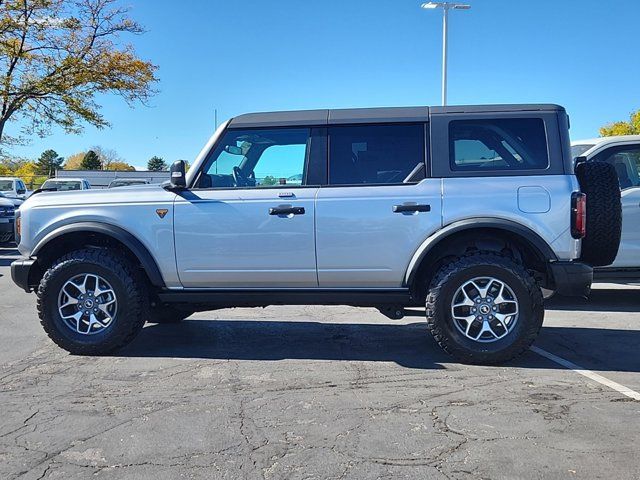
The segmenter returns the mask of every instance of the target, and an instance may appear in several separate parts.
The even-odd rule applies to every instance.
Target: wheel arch
[[[486,218],[473,218],[455,222],[448,225],[424,241],[414,253],[405,273],[404,285],[411,287],[427,265],[438,260],[429,258],[432,252],[447,250],[447,246],[457,239],[465,238],[474,232],[481,232],[485,234],[507,233],[507,238],[523,245],[541,262],[547,263],[558,260],[553,250],[541,236],[530,228],[516,222],[504,219]]]
[[[123,253],[138,262],[148,277],[151,285],[158,287],[164,287],[165,283],[157,263],[147,248],[137,237],[118,226],[100,222],[79,222],[60,227],[50,232],[39,241],[31,252],[31,256],[38,258],[44,255],[45,259],[52,256],[52,250],[56,247],[62,247],[70,245],[92,245],[91,240],[101,240],[107,244],[124,247]]]

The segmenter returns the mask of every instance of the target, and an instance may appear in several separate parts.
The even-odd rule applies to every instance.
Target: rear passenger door
[[[592,160],[608,162],[615,167],[620,182],[623,213],[622,235],[619,253],[615,261],[610,267],[640,267],[640,144],[628,144],[608,148],[595,156]]]
[[[426,123],[409,123],[404,124],[378,124],[330,125],[328,129],[329,148],[327,185],[318,191],[316,205],[316,235],[318,280],[320,288],[402,288],[407,267],[418,246],[441,226],[441,201],[439,180],[426,178]]]

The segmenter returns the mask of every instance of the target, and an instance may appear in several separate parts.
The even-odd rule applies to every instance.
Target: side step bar
[[[396,289],[351,290],[333,289],[269,289],[235,290],[226,289],[210,290],[164,290],[158,294],[159,300],[164,303],[172,303],[193,304],[221,308],[244,307],[260,307],[272,305],[342,305],[366,307],[407,306],[420,306],[420,302],[413,298],[409,289]]]

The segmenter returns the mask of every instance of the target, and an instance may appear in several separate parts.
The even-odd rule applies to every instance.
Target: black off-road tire
[[[187,310],[183,310],[167,305],[158,305],[150,308],[150,315],[147,323],[164,324],[175,324],[181,322],[193,314],[195,311]]]
[[[37,308],[41,323],[47,334],[57,345],[73,354],[82,355],[103,355],[111,353],[130,343],[141,330],[148,315],[149,306],[145,282],[141,279],[134,266],[125,258],[117,252],[107,249],[88,248],[69,253],[56,261],[44,274],[37,291]],[[82,335],[70,329],[63,321],[58,310],[58,298],[62,287],[67,281],[75,276],[84,273],[97,274],[109,282],[113,288],[117,299],[117,309],[112,322],[105,331],[92,335]]]
[[[582,191],[587,197],[587,210],[586,235],[582,242],[582,250],[581,261],[596,267],[609,265],[614,262],[617,255],[621,238],[622,222],[622,210],[619,181],[614,166],[604,162],[586,161],[577,165],[576,174]]]
[[[426,306],[427,325],[437,343],[447,352],[463,363],[492,365],[508,361],[518,356],[527,350],[536,338],[541,328],[544,316],[543,297],[541,290],[532,276],[523,266],[508,258],[492,253],[478,253],[473,255],[462,257],[441,268],[432,281],[427,295]],[[509,285],[516,297],[519,304],[519,316],[512,330],[503,338],[487,343],[470,340],[455,327],[451,312],[452,301],[457,290],[466,282],[477,277],[493,277]]]

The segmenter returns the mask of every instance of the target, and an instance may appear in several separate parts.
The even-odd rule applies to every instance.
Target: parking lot
[[[95,358],[70,356],[49,341],[37,321],[34,296],[23,293],[10,280],[9,264],[18,252],[0,249],[0,406],[0,478],[154,478],[341,479],[364,478],[640,478],[639,438],[640,393],[640,290],[598,284],[590,301],[558,299],[549,300],[545,326],[533,350],[513,363],[494,368],[456,364],[432,341],[420,316],[392,322],[372,309],[337,307],[277,307],[198,313],[180,325],[148,325],[132,345],[114,356]]]

